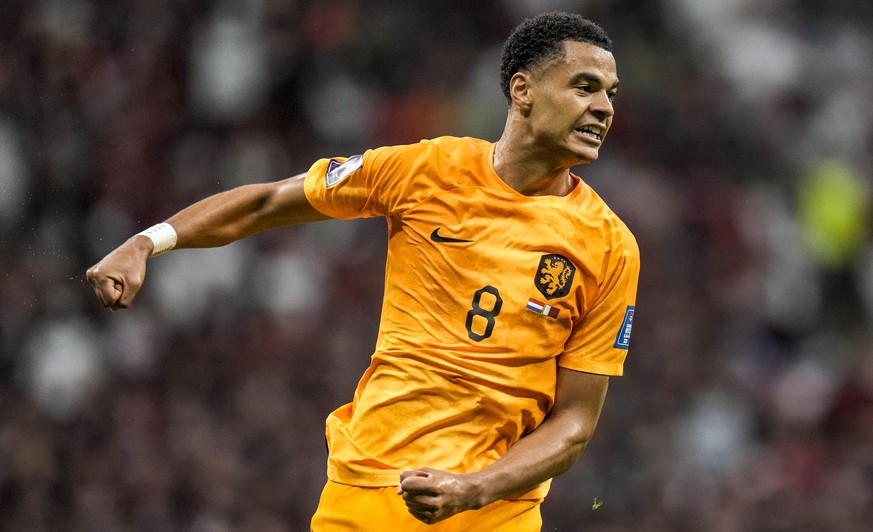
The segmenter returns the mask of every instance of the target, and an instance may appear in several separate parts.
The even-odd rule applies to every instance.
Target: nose
[[[594,113],[601,119],[614,116],[614,110],[612,102],[609,95],[604,89],[596,93],[591,100],[590,109]]]

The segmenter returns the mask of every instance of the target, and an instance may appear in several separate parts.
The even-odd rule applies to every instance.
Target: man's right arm
[[[278,182],[246,185],[208,197],[182,210],[167,220],[177,234],[175,248],[218,247],[274,227],[328,219],[310,205],[304,193],[304,180],[302,174]],[[141,287],[145,277],[146,263],[154,248],[152,240],[144,235],[136,235],[126,241],[89,269],[86,275],[101,303],[112,310],[127,308]]]

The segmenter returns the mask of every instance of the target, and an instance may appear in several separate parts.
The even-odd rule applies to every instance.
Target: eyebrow
[[[585,72],[582,72],[575,75],[571,78],[571,84],[576,84],[580,82],[584,81],[601,86],[605,85],[603,79],[598,76],[597,75]],[[619,80],[616,80],[611,88],[613,89],[617,89],[619,85]]]

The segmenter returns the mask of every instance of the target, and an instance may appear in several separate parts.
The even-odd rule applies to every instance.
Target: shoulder
[[[416,143],[401,145],[385,146],[373,149],[368,151],[368,157],[375,159],[398,159],[421,162],[429,157],[437,159],[466,158],[481,156],[490,150],[492,143],[484,140],[470,137],[443,136],[430,139],[425,139]]]
[[[492,143],[485,140],[472,137],[464,137],[444,136],[422,141],[420,142],[431,145],[444,152],[449,153],[480,153],[484,150],[489,149]]]
[[[414,180],[417,186],[431,186],[442,189],[454,187],[461,183],[479,183],[490,167],[493,144],[483,140],[469,137],[446,137],[423,140],[413,144],[383,147],[370,150],[365,154],[364,163],[367,172],[393,180]]]
[[[628,256],[639,257],[639,248],[635,237],[630,229],[620,217],[616,214],[596,191],[582,180],[578,185],[583,188],[579,191],[579,211],[584,225],[600,234],[606,247],[611,250],[621,250]]]

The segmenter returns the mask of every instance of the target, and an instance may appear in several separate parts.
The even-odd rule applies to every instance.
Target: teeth
[[[576,130],[583,133],[587,133],[592,135],[599,139],[601,138],[602,133],[602,129],[597,126],[584,126]]]

